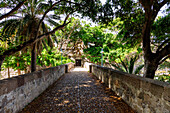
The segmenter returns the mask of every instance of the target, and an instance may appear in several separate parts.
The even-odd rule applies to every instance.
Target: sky
[[[101,1],[103,5],[106,1],[107,0],[101,0]]]

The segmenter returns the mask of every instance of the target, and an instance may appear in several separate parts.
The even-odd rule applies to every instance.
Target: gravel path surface
[[[20,112],[22,113],[134,113],[134,111],[120,98],[99,82],[93,75],[88,73],[84,68],[75,68],[70,72],[68,73],[63,76],[38,97],[35,99]]]

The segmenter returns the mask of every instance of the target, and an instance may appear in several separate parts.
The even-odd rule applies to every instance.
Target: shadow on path
[[[38,97],[35,99],[20,112],[23,113],[78,113],[76,112],[85,113],[134,113],[134,112],[122,99],[117,96],[111,91],[99,82],[93,75],[88,73],[86,69],[78,67],[73,69],[72,68],[71,72],[67,73],[63,76],[45,91]]]

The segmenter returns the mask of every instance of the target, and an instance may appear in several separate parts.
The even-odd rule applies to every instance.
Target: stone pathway
[[[102,85],[93,75],[88,73],[84,68],[75,68],[70,72],[68,73],[63,76],[38,97],[21,111],[21,113],[80,113],[130,113],[134,113],[134,112],[128,105],[112,92],[107,88]]]

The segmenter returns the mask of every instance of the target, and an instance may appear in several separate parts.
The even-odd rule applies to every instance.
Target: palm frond
[[[52,19],[59,20],[60,20],[60,16],[56,15],[49,15],[48,17]]]
[[[130,60],[129,65],[129,69],[128,69],[130,74],[134,73],[133,72],[135,61],[136,60],[132,57]]]
[[[140,65],[136,68],[136,69],[134,73],[137,74],[141,71],[140,70],[144,67],[144,64]]]
[[[111,64],[111,65],[120,71],[123,71],[124,73],[124,70],[116,65],[115,64]]]
[[[44,39],[43,38],[42,43],[43,45],[48,52],[48,48]]]
[[[35,12],[33,13],[38,14],[43,14],[44,13],[44,9],[45,10],[48,8],[49,4],[43,3],[41,3],[45,1],[44,0],[40,0],[34,3]]]
[[[127,73],[128,71],[127,67],[125,63],[125,62],[122,61],[121,58],[119,58],[123,67],[126,71]]]
[[[53,41],[50,36],[48,38],[47,36],[48,43],[47,43],[49,47],[52,47],[50,48],[54,47],[53,42]]]
[[[43,33],[49,32],[48,31],[48,30],[44,22],[42,22],[41,27]]]
[[[41,40],[37,42],[37,54],[41,54],[41,53],[43,49],[42,44],[42,40]]]
[[[3,27],[2,35],[7,34],[9,35],[8,32],[10,28],[11,30],[11,26],[18,20],[12,19],[9,20],[8,19]],[[17,27],[12,27],[14,29]]]
[[[50,18],[49,17],[47,21],[51,24],[49,25],[59,26],[60,24]]]

